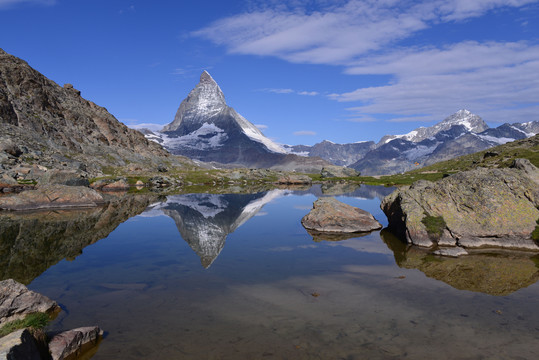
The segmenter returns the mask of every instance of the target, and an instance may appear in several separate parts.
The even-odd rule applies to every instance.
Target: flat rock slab
[[[381,229],[382,225],[375,219],[373,215],[363,210],[346,204],[339,201],[332,197],[320,198],[314,202],[313,207],[309,214],[302,218],[301,223],[306,229],[320,232],[343,233],[349,233],[366,232]]]
[[[16,195],[0,197],[0,209],[9,210],[30,210],[60,208],[87,207],[93,207],[98,206],[104,203],[103,197],[96,191],[87,187],[58,185],[47,185],[34,190],[28,190]]]
[[[49,349],[53,360],[61,360],[71,358],[79,355],[87,351],[91,348],[97,345],[100,338],[103,334],[102,330],[96,326],[91,327],[82,327],[63,332],[54,336],[49,343]]]
[[[11,321],[24,318],[28,314],[39,312],[48,313],[55,311],[58,307],[57,303],[45,296],[30,290],[25,286],[11,279],[0,281],[0,326]]]
[[[0,360],[17,360],[21,359],[28,360],[41,360],[42,358],[37,347],[35,340],[31,333],[26,329],[22,329],[0,338]]]
[[[291,185],[296,185],[311,184],[312,180],[309,176],[305,175],[284,175],[278,179],[276,183],[278,184]]]

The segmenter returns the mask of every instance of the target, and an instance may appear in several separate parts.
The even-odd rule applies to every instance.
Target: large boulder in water
[[[314,202],[313,207],[309,214],[303,217],[301,221],[302,225],[307,229],[319,232],[344,233],[366,232],[381,229],[382,225],[368,212],[341,202],[331,197],[323,197]]]
[[[392,231],[412,244],[429,247],[435,245],[472,247],[493,246],[497,247],[539,250],[539,246],[532,238],[532,233],[536,227],[539,216],[539,183],[528,175],[538,170],[530,163],[526,163],[526,170],[521,170],[516,167],[512,169],[478,169],[462,172],[445,178],[437,182],[419,181],[410,186],[398,189],[384,199],[381,206],[389,221],[389,226]]]

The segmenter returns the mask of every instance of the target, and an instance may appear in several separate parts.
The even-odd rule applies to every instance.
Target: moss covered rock
[[[383,200],[381,206],[388,218],[390,229],[409,242],[420,246],[449,245],[468,247],[494,246],[499,247],[539,250],[539,247],[531,237],[536,225],[536,221],[539,217],[539,185],[525,170],[515,169],[477,169],[456,174],[435,182],[419,181],[408,187],[398,189]]]

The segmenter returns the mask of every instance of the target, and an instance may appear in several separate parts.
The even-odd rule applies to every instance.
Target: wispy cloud
[[[263,89],[259,89],[258,91],[273,93],[278,94],[293,94],[305,96],[315,96],[319,95],[319,93],[315,91],[299,91],[288,88],[265,88]]]
[[[391,75],[392,80],[383,86],[365,87],[350,92],[330,95],[330,99],[360,103],[352,109],[356,114],[348,120],[363,122],[382,117],[391,121],[421,121],[438,120],[461,108],[468,108],[482,115],[489,121],[497,122],[530,120],[527,108],[539,105],[537,97],[539,93],[539,47],[535,42],[464,42],[424,47],[403,48],[399,46],[401,40],[411,40],[418,32],[446,23],[455,23],[482,16],[493,10],[522,7],[539,0],[434,0],[412,1],[384,0],[360,0],[336,1],[315,0],[308,2],[295,2],[285,5],[270,1],[263,5],[258,2],[249,12],[221,19],[200,30],[193,32],[193,36],[204,38],[224,47],[229,53],[276,57],[290,62],[335,65],[344,67],[346,73],[352,75]],[[318,92],[298,91],[291,89],[266,89],[270,92],[305,95],[318,95]]]
[[[297,131],[293,133],[293,135],[300,136],[315,136],[316,134],[316,132],[308,130],[300,130],[302,131]]]
[[[269,56],[274,56],[291,62],[323,64],[347,64],[365,54],[380,49],[393,42],[407,38],[418,31],[426,29],[438,23],[466,19],[480,16],[493,9],[503,7],[520,7],[538,0],[426,0],[418,2],[391,0],[382,1],[374,0],[349,0],[337,6],[330,2],[318,1],[318,11],[310,11],[310,6],[282,7],[267,7],[219,20],[200,30],[193,32],[194,36],[205,38],[226,48],[230,53]]]
[[[268,128],[268,126],[263,124],[255,124],[256,127],[260,130],[264,130]]]
[[[10,7],[21,4],[26,4],[45,5],[54,5],[56,2],[56,0],[0,0],[0,9],[10,8]]]
[[[465,42],[441,48],[419,48],[395,51],[386,55],[367,57],[348,69],[349,74],[392,74],[395,78],[393,82],[384,86],[361,88],[351,92],[330,95],[333,99],[344,102],[358,102],[363,105],[351,108],[359,114],[378,114],[382,113],[396,115],[391,121],[413,121],[438,120],[461,108],[466,108],[482,115],[485,119],[495,122],[510,122],[536,120],[539,116],[529,117],[531,112],[526,108],[538,105],[539,83],[539,45],[531,45],[525,42],[516,42],[505,43],[493,42],[487,43]]]

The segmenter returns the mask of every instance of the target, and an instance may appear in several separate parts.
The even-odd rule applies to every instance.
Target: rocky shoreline
[[[103,336],[103,331],[97,326],[79,328],[57,333],[44,333],[41,329],[30,326],[15,330],[0,339],[0,358],[4,359],[59,360],[69,359],[80,355],[97,345]],[[61,310],[56,302],[43,295],[29,290],[23,285],[11,279],[0,281],[0,328],[17,320],[24,320],[28,315],[44,314],[52,320]]]

